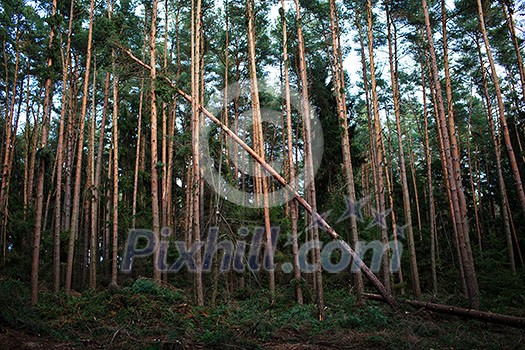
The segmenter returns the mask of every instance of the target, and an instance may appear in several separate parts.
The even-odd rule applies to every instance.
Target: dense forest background
[[[0,40],[3,50],[0,62],[0,289],[6,292],[0,319],[10,325],[33,324],[32,317],[55,319],[83,303],[117,310],[113,299],[121,292],[128,308],[135,302],[128,293],[146,293],[159,303],[147,311],[175,303],[198,308],[192,322],[210,311],[218,321],[226,306],[244,304],[245,315],[228,314],[241,323],[277,305],[293,311],[277,320],[269,310],[267,321],[277,328],[301,318],[315,325],[343,319],[343,328],[388,324],[395,314],[370,304],[370,292],[377,292],[396,310],[397,300],[428,301],[519,316],[525,315],[524,263],[525,201],[525,68],[523,57],[525,3],[511,0],[277,1],[231,0],[171,0],[43,1],[3,0],[0,6]],[[232,262],[246,263],[244,269],[220,269],[226,248],[211,257],[198,248],[184,267],[175,273],[159,270],[159,264],[173,264],[196,243],[208,243],[212,234],[247,255],[259,240],[263,245],[251,262],[230,256]],[[155,244],[151,256],[134,259],[130,273],[123,273],[131,229],[150,229]],[[320,267],[335,266],[347,255],[358,265],[361,256],[365,265],[328,274]],[[372,241],[387,248],[373,265],[375,251],[359,249]],[[223,329],[199,341],[229,341]],[[343,312],[348,305],[362,305],[354,319]],[[9,307],[15,300],[25,307],[26,315]],[[149,245],[141,237],[134,248],[139,250]],[[318,266],[305,272],[303,259]],[[110,332],[107,339],[115,340],[119,332]],[[60,311],[50,308],[53,303],[62,305]],[[247,267],[264,266],[258,272]]]

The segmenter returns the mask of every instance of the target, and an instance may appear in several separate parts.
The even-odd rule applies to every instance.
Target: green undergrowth
[[[370,301],[364,306],[357,306],[351,293],[344,290],[332,290],[326,292],[325,320],[319,322],[316,304],[298,305],[290,299],[290,290],[279,290],[273,298],[265,291],[252,291],[232,301],[218,303],[216,307],[194,307],[192,292],[167,285],[159,285],[149,279],[140,278],[130,285],[116,290],[106,290],[86,291],[75,297],[64,293],[41,292],[38,306],[32,307],[28,304],[29,296],[28,286],[21,282],[10,279],[0,280],[0,331],[4,326],[23,332],[38,339],[44,338],[68,344],[69,348],[150,349],[174,349],[191,348],[198,345],[207,348],[232,348],[255,349],[276,346],[280,344],[301,344],[302,348],[320,348],[324,347],[366,349],[382,348],[391,349],[445,348],[466,349],[518,349],[524,346],[520,330],[433,314],[425,311],[406,308],[395,313],[383,304]]]

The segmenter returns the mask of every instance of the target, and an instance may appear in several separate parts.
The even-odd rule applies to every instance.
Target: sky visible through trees
[[[376,292],[394,311],[404,299],[414,302],[452,300],[460,308],[490,311],[495,295],[504,294],[507,308],[524,296],[525,164],[525,4],[514,0],[326,0],[320,1],[196,0],[59,0],[45,1],[3,0],[0,9],[0,163],[0,279],[23,281],[30,291],[26,303],[37,306],[44,291],[72,294],[81,291],[121,290],[147,276],[157,284],[180,288],[196,307],[212,307],[234,300],[236,294],[248,289],[264,291],[273,306],[283,291],[291,291],[294,305],[315,305],[316,320],[323,322],[333,317],[328,308],[333,289],[346,291],[361,306]],[[518,322],[497,314],[500,323]]]

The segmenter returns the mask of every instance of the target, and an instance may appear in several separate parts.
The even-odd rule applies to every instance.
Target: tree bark
[[[33,243],[32,265],[31,272],[31,292],[30,301],[32,305],[36,304],[38,300],[39,261],[42,221],[44,184],[45,180],[45,175],[46,161],[42,154],[39,161],[38,179],[37,186],[37,194]],[[45,94],[43,106],[42,130],[41,134],[40,147],[42,153],[46,150],[48,139],[48,130],[51,111],[53,82],[50,74],[46,79],[44,85]],[[48,48],[51,49],[55,38],[55,27],[52,25],[50,29]],[[51,17],[55,16],[57,8],[57,0],[53,0],[51,10]],[[53,63],[53,59],[50,55],[47,59],[47,68],[50,73]]]
[[[150,77],[151,81],[150,86],[151,124],[151,181],[153,228],[153,232],[156,238],[157,242],[159,241],[160,231],[159,202],[158,169],[158,143],[157,126],[158,122],[157,117],[156,81],[157,77],[156,68],[156,27],[158,0],[153,0],[151,18],[151,26],[149,42],[150,56]],[[160,272],[157,265],[159,251],[158,243],[154,249],[153,260],[153,277],[156,282],[160,282]]]
[[[517,192],[520,202],[523,216],[525,216],[525,194],[519,169],[513,148],[509,132],[505,113],[505,109],[497,72],[485,26],[484,14],[481,0],[477,0],[478,10],[478,15],[480,24],[480,28],[483,39],[488,60],[491,68],[493,84],[496,94],[498,105],[498,109],[500,121],[500,127],[501,131],[507,151],[511,168],[514,178]]]
[[[371,0],[367,0],[367,23],[368,49],[370,66],[370,70],[372,101],[372,109],[374,120],[374,135],[376,152],[375,156],[376,172],[376,178],[378,202],[376,203],[377,209],[377,215],[386,215],[385,190],[383,174],[384,170],[382,142],[382,130],[379,112],[374,57],[373,19],[372,6]],[[385,253],[382,258],[382,272],[383,282],[388,291],[390,291],[390,274],[388,262],[388,257]],[[387,244],[388,240],[387,225],[381,225],[381,240],[383,244]]]
[[[200,221],[201,215],[201,202],[202,198],[201,187],[200,143],[200,129],[201,119],[199,107],[201,100],[200,85],[201,75],[201,67],[200,63],[201,53],[201,35],[202,5],[201,0],[192,0],[192,57],[191,61],[192,65],[192,116],[191,120],[192,140],[192,154],[193,166],[192,173],[193,177],[191,185],[192,193],[192,197],[191,201],[192,205],[192,243],[197,244],[201,244],[201,225]],[[204,295],[202,281],[202,256],[199,249],[195,254],[196,270],[194,275],[195,291],[198,306],[204,306]]]
[[[252,116],[252,124],[254,144],[254,148],[260,157],[265,160],[265,154],[264,139],[260,107],[258,81],[257,74],[256,49],[255,26],[255,0],[246,0],[246,9],[248,29],[248,52],[249,64]],[[263,201],[265,235],[266,239],[266,252],[272,264],[267,270],[269,277],[269,287],[272,301],[274,300],[275,290],[275,272],[273,266],[273,262],[274,256],[272,240],[270,216],[268,179],[258,164],[256,166],[255,172],[256,190],[256,201]]]
[[[501,214],[507,245],[508,255],[511,271],[514,276],[516,273],[516,266],[512,238],[511,225],[510,223],[511,219],[509,214],[510,210],[506,187],[501,160],[501,149],[500,144],[496,135],[493,117],[492,103],[490,97],[488,82],[485,70],[481,48],[478,37],[476,37],[477,48],[483,82],[483,96],[485,100],[486,114],[488,124],[491,137],[493,143],[496,160],[496,167],[498,179],[498,184],[500,192],[502,209],[501,210]]]
[[[454,159],[455,153],[451,145],[454,141],[449,140],[455,138],[455,134],[448,135],[450,130],[454,130],[453,125],[453,119],[449,117],[449,130],[447,129],[447,125],[441,87],[433,38],[427,4],[426,0],[422,0],[422,4],[425,18],[425,25],[431,61],[431,65],[438,111],[438,117],[440,121],[441,134],[445,156],[446,167],[448,172],[447,181],[447,186],[450,190],[454,212],[455,222],[457,229],[458,243],[460,254],[460,258],[462,262],[469,301],[473,308],[479,308],[479,291],[475,269],[470,246],[468,225],[465,207],[464,206],[464,195],[461,183],[461,174],[456,170],[460,170],[454,166]]]
[[[81,112],[79,124],[79,134],[77,148],[77,157],[75,181],[73,196],[73,206],[71,220],[71,226],[68,251],[68,255],[65,286],[66,293],[70,291],[72,282],[73,266],[74,248],[79,228],[80,204],[82,172],[82,164],[84,141],[84,132],[87,104],[89,84],[89,79],[91,64],[92,44],[93,22],[94,0],[90,1],[89,25],[86,64],[83,91]]]
[[[309,187],[305,190],[310,193],[311,198],[311,202],[313,212],[317,212],[317,205],[314,168],[313,163],[310,116],[309,89],[306,68],[305,47],[302,26],[302,22],[299,1],[295,0],[296,17],[299,52],[299,67],[301,83],[302,120],[303,120],[305,131],[304,135],[306,171],[306,182]],[[317,287],[317,296],[318,316],[319,320],[324,320],[324,305],[323,282],[321,266],[320,247],[313,248],[314,254],[314,262],[318,267],[315,273],[315,279]],[[312,233],[314,241],[319,242],[319,236],[318,227],[316,223],[318,215],[311,215]]]
[[[289,182],[296,192],[296,176],[295,165],[293,157],[293,140],[292,117],[290,90],[289,71],[288,42],[288,36],[287,29],[285,0],[281,0],[281,7],[282,11],[281,15],[283,40],[284,83],[285,91],[286,137],[288,168],[287,166]],[[300,281],[302,280],[299,262],[299,257],[298,253],[299,249],[298,240],[298,206],[296,200],[289,201],[290,209],[290,213],[292,236],[293,265],[294,271],[294,277],[296,284],[296,292],[297,304],[303,305],[303,293]]]
[[[397,308],[397,303],[390,293],[359,256],[346,242],[341,239],[339,235],[326,221],[323,217],[316,212],[312,210],[312,206],[296,191],[292,188],[280,174],[267,163],[234,132],[226,126],[210,112],[201,105],[198,105],[199,110],[218,126],[242,148],[254,159],[277,181],[288,191],[293,194],[295,199],[306,211],[309,215],[314,216],[317,221],[324,230],[335,240],[340,244],[343,250],[349,253],[354,260],[354,264],[360,269],[392,308]],[[130,50],[121,47],[122,50],[134,61],[146,69],[151,70],[150,66],[141,61],[132,54]],[[192,97],[183,91],[170,81],[166,79],[170,86],[177,89],[177,93],[189,102],[194,101]]]
[[[397,71],[397,62],[394,63],[394,54],[392,48],[392,42],[398,39],[392,37],[392,33],[391,28],[392,24],[388,4],[385,3],[387,23],[389,58],[391,80],[393,96],[394,110],[396,124],[399,159],[399,165],[401,178],[403,205],[409,252],[409,258],[412,281],[412,291],[417,299],[421,299],[421,292],[415,247],[412,220],[412,213],[410,205],[410,196],[406,170],[404,149],[403,140],[403,134],[401,128],[401,118],[400,101]],[[397,46],[396,48],[396,59],[397,57]]]
[[[341,138],[341,142],[343,158],[343,165],[345,176],[347,191],[350,201],[356,203],[356,197],[354,173],[352,161],[349,132],[348,131],[348,121],[347,117],[348,113],[346,105],[346,94],[342,52],[340,42],[340,32],[337,9],[335,0],[329,0],[330,10],[330,18],[332,45],[333,65],[334,91],[336,97],[339,123],[342,129]],[[362,295],[364,291],[363,281],[360,272],[353,274],[356,291],[357,302],[362,304],[363,300]],[[356,247],[359,240],[359,235],[356,215],[350,215],[350,224],[352,243]]]

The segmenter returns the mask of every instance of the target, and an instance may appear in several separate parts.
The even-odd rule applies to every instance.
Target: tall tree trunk
[[[467,162],[469,170],[470,188],[472,193],[472,197],[475,219],[478,242],[480,253],[483,249],[482,242],[482,235],[480,219],[478,206],[478,202],[475,185],[473,171],[474,173],[472,162],[472,149],[471,145],[472,131],[472,122],[471,124],[473,109],[473,101],[472,90],[469,98],[469,111],[467,124],[468,128],[467,147]]]
[[[77,237],[79,228],[80,206],[82,172],[82,163],[84,143],[84,132],[87,104],[89,85],[89,80],[91,64],[92,44],[93,20],[94,4],[94,0],[90,0],[89,25],[87,49],[86,65],[83,90],[81,111],[79,125],[79,134],[77,148],[77,156],[75,180],[73,195],[73,205],[71,217],[71,225],[68,252],[65,289],[68,293],[71,289],[73,270],[73,262],[75,241]]]
[[[112,122],[112,143],[113,157],[112,161],[113,173],[113,183],[112,210],[113,214],[112,221],[112,258],[111,281],[111,287],[115,288],[118,286],[117,279],[117,268],[118,246],[119,205],[119,199],[120,195],[119,190],[119,155],[118,132],[118,113],[119,109],[118,90],[119,78],[117,74],[114,52],[112,52],[112,71],[113,78],[112,97],[113,101]]]
[[[504,141],[507,151],[511,168],[515,181],[516,188],[519,200],[521,205],[522,213],[525,217],[525,192],[523,186],[521,177],[516,158],[513,148],[509,132],[505,113],[505,109],[497,72],[485,26],[484,14],[481,0],[477,0],[479,21],[480,23],[480,28],[484,43],[486,52],[491,69],[493,83],[498,103],[498,109],[500,120],[500,126]]]
[[[251,89],[252,122],[254,143],[254,148],[261,158],[265,160],[264,134],[263,136],[262,121],[260,107],[258,82],[257,75],[255,25],[255,0],[246,0],[246,8],[248,27],[248,46],[249,66]],[[260,165],[256,165],[256,169],[255,173],[256,179],[256,200],[262,200],[260,195],[262,192],[262,197],[264,209],[264,221],[266,240],[266,249],[267,255],[272,265],[268,267],[269,281],[269,289],[271,294],[272,302],[275,294],[275,272],[273,267],[273,261],[274,256],[272,240],[268,187],[268,180]]]
[[[70,82],[70,91],[68,101],[68,116],[67,139],[66,161],[65,164],[66,169],[65,173],[66,177],[64,190],[63,221],[62,225],[64,230],[70,230],[71,223],[72,181],[73,172],[74,152],[76,135],[77,119],[77,104],[74,102],[78,93],[77,87],[79,79],[79,64],[78,53],[75,57],[75,67],[73,75]]]
[[[30,300],[33,305],[38,302],[39,259],[42,223],[43,201],[46,161],[44,157],[39,158],[39,164],[37,190],[37,196],[35,218],[31,275],[31,293]],[[44,84],[45,88],[45,93],[43,110],[42,127],[40,146],[40,150],[46,150],[48,139],[48,130],[51,112],[52,96],[52,79],[50,74],[46,79]],[[55,38],[55,26],[51,25],[49,37],[48,48],[51,49]],[[57,8],[57,0],[53,0],[51,11],[51,17],[55,16]],[[47,68],[50,72],[53,64],[53,59],[50,55],[47,59]]]
[[[201,33],[202,5],[201,0],[192,0],[192,98],[192,116],[191,120],[192,140],[192,153],[193,163],[191,188],[192,190],[192,206],[191,210],[193,214],[192,227],[192,240],[196,245],[201,243],[200,221],[201,211],[201,203],[202,198],[201,187],[200,143],[200,128],[201,120],[199,108],[201,95],[200,90],[201,68],[200,64],[201,48]],[[196,265],[196,269],[194,278],[197,303],[200,307],[204,305],[204,295],[202,281],[202,257],[199,249],[195,255]]]
[[[332,46],[333,62],[334,89],[336,97],[339,123],[342,129],[341,136],[341,140],[343,159],[343,164],[345,176],[348,198],[352,203],[356,203],[355,183],[350,146],[350,139],[348,129],[348,120],[347,116],[345,79],[344,74],[342,52],[340,42],[340,30],[337,9],[335,0],[330,0],[330,19]],[[361,273],[359,272],[353,275],[356,290],[357,302],[362,304],[364,289]],[[356,215],[350,215],[350,222],[352,245],[357,246],[359,239],[359,235]]]
[[[283,39],[284,85],[285,89],[286,121],[286,134],[287,156],[288,161],[287,166],[289,182],[294,190],[297,190],[296,185],[296,174],[293,156],[293,135],[291,109],[289,71],[288,43],[288,39],[285,4],[285,0],[281,0],[281,5],[282,11],[281,15]],[[292,242],[294,277],[296,281],[296,296],[298,304],[303,304],[303,292],[300,282],[302,278],[299,264],[298,228],[298,206],[296,200],[290,201],[290,214],[292,234]]]
[[[502,0],[501,3],[510,35],[514,50],[516,54],[518,70],[519,70],[521,84],[522,88],[523,100],[525,103],[525,68],[521,54],[518,38],[516,34],[513,13],[512,4],[511,6],[512,0]]]
[[[158,0],[153,0],[151,18],[151,25],[149,46],[150,52],[150,67],[151,65],[150,76],[151,81],[150,90],[151,120],[151,183],[153,227],[153,232],[158,242],[159,240],[160,231],[159,200],[158,169],[158,144],[157,126],[158,122],[157,117],[156,82],[157,77],[156,70],[156,27]],[[160,282],[160,272],[158,268],[157,263],[159,253],[158,244],[157,244],[154,251],[153,262],[153,277],[156,282]]]
[[[311,137],[310,114],[311,116],[309,97],[309,89],[306,68],[305,47],[302,26],[302,22],[299,1],[295,0],[296,16],[298,42],[299,50],[299,66],[301,85],[302,119],[304,123],[305,133],[304,132],[305,153],[306,183],[309,187],[306,189],[310,195],[310,204],[314,213],[311,217],[313,241],[319,242],[319,234],[317,224],[318,219],[316,198],[315,177],[313,164],[312,143]],[[324,302],[323,283],[321,266],[320,247],[318,246],[313,249],[314,253],[314,263],[317,264],[317,269],[315,272],[315,279],[317,287],[317,296],[318,316],[320,320],[324,320]]]
[[[61,110],[58,135],[57,152],[57,163],[58,165],[56,183],[55,205],[54,230],[54,248],[53,281],[54,291],[58,292],[60,288],[60,243],[61,225],[62,221],[61,217],[62,209],[62,176],[64,167],[63,163],[64,145],[64,134],[67,108],[68,86],[68,80],[70,65],[70,50],[72,31],[72,26],[74,14],[74,2],[71,2],[70,8],[68,29],[67,36],[66,50],[62,54],[63,67],[62,68],[62,85]]]
[[[111,49],[111,61],[113,80],[113,100],[112,127],[112,137],[111,141],[113,152],[113,193],[112,202],[113,210],[112,241],[113,255],[111,261],[111,282],[110,286],[114,288],[118,286],[117,277],[118,236],[119,212],[118,204],[120,196],[119,189],[119,162],[118,157],[119,153],[118,144],[118,122],[119,100],[118,93],[119,77],[117,73],[117,67],[115,59],[115,49]],[[110,4],[107,16],[111,19],[113,12],[113,3]],[[152,95],[152,101],[151,124],[153,128],[153,114],[154,99]],[[155,67],[155,52],[153,48],[152,57],[152,67]],[[155,94],[154,86],[156,77],[152,77],[152,94]],[[156,18],[156,7],[154,6],[152,21]],[[152,28],[152,36],[156,32]],[[155,224],[155,215],[152,220]],[[152,177],[152,183],[156,178]],[[156,266],[156,259],[153,265]],[[155,267],[153,271],[158,271]],[[153,151],[153,141],[152,144],[152,153]]]
[[[135,154],[135,164],[133,186],[132,209],[132,228],[136,227],[137,206],[137,202],[139,193],[138,185],[141,161],[142,158],[141,153],[144,148],[143,141],[144,136],[142,129],[142,118],[144,99],[144,77],[141,73],[140,93],[139,98],[138,114],[137,127],[137,144]],[[144,59],[148,43],[146,27],[144,29],[144,39],[142,51],[142,59]]]
[[[483,82],[483,95],[485,100],[486,114],[487,120],[496,158],[496,167],[498,179],[498,184],[501,197],[501,214],[507,245],[510,267],[512,274],[516,275],[516,266],[512,238],[511,225],[510,210],[506,187],[503,172],[501,160],[501,149],[500,144],[496,135],[493,117],[492,103],[490,97],[488,82],[485,70],[483,57],[478,36],[476,40],[478,54]]]
[[[397,260],[396,263],[399,267],[397,273],[398,271],[399,284],[402,286],[400,291],[401,295],[405,295],[404,280],[401,263],[401,257],[398,253],[398,240],[399,238],[398,234],[399,228],[398,230],[397,216],[395,211],[394,194],[394,182],[392,173],[391,173],[393,165],[389,165],[389,157],[387,156],[387,152],[385,152],[384,161],[385,167],[385,171],[386,189],[388,193],[389,202],[391,210],[391,225],[393,234],[392,234],[394,242],[396,249],[396,256]],[[388,154],[393,154],[393,149],[392,145],[391,138],[388,138]],[[382,146],[385,150],[384,138],[382,138],[383,144]],[[388,119],[387,122],[388,125]]]
[[[168,112],[168,105],[163,99],[162,106],[162,129],[161,133],[162,137],[161,152],[162,171],[161,194],[161,224],[163,228],[167,226],[168,216],[168,204],[167,189],[169,181],[167,174],[167,168],[170,166],[167,159],[168,157],[168,119],[171,113]],[[163,60],[162,69],[166,72],[168,60],[168,37],[169,23],[168,16],[169,18],[168,0],[164,0],[164,30],[163,53]]]
[[[472,308],[479,308],[479,291],[470,244],[468,237],[469,234],[466,213],[463,209],[464,195],[461,183],[461,173],[456,173],[454,164],[450,138],[455,138],[455,134],[449,135],[447,128],[447,124],[437,63],[432,32],[430,24],[430,20],[426,0],[422,0],[422,4],[425,18],[425,24],[431,62],[432,74],[434,81],[435,94],[437,103],[438,117],[440,121],[441,135],[445,157],[446,167],[448,172],[447,181],[447,186],[451,193],[455,222],[457,229],[458,243],[460,254],[460,258],[462,262],[469,301]],[[449,120],[449,124],[454,121]]]
[[[132,228],[136,228],[137,203],[138,191],[139,169],[140,158],[140,154],[142,138],[142,119],[143,99],[144,95],[143,91],[144,83],[144,79],[141,79],[141,90],[139,100],[137,128],[137,143],[135,157],[135,164],[133,186],[132,209]]]
[[[377,192],[378,199],[377,208],[377,215],[381,216],[386,215],[385,194],[385,190],[383,174],[384,170],[383,160],[382,137],[382,130],[379,112],[374,57],[374,51],[373,47],[374,43],[373,34],[373,17],[371,0],[367,0],[367,24],[368,48],[370,67],[371,86],[372,98],[372,109],[374,120],[374,134],[376,153],[375,159]],[[382,275],[385,288],[390,292],[390,274],[387,254],[383,254],[382,259]],[[381,224],[381,240],[383,244],[388,244],[388,239],[387,226]]]
[[[431,149],[429,139],[428,112],[427,105],[427,97],[424,66],[421,61],[421,78],[423,102],[424,132],[424,146],[427,169],[426,173],[427,175],[429,217],[430,225],[430,249],[432,284],[432,290],[434,297],[438,292],[437,269],[437,231],[435,206],[434,191],[432,177],[432,164]]]
[[[6,117],[4,128],[5,132],[5,141],[4,139],[5,148],[1,173],[0,196],[0,213],[3,217],[7,217],[7,212],[6,207],[8,192],[10,178],[11,166],[10,162],[11,158],[11,154],[15,152],[16,130],[14,136],[13,133],[14,115],[19,79],[19,73],[20,51],[19,47],[20,35],[19,29],[17,27],[15,37],[15,59],[13,83],[12,86],[11,100],[9,103],[9,93],[6,94],[6,109],[8,109],[8,113]],[[6,83],[6,89],[8,84]]]
[[[104,98],[102,116],[98,144],[93,192],[92,193],[94,206],[91,209],[92,231],[102,228],[103,234],[106,230],[106,225],[99,225],[99,216],[103,217],[103,213],[99,215],[100,205],[100,199],[103,193],[103,189],[101,186],[102,166],[104,159],[103,155],[107,114],[109,102],[110,72],[106,72],[105,76],[104,91]],[[109,248],[109,243],[103,238],[104,246],[103,245],[104,252],[103,259],[104,267],[107,267],[109,260],[109,250],[107,255],[106,252]],[[112,162],[110,158],[108,162]],[[91,278],[96,277],[96,274]]]
[[[412,220],[412,214],[410,204],[410,196],[407,177],[403,141],[403,134],[401,128],[401,118],[400,101],[397,71],[397,60],[394,64],[394,54],[392,48],[392,42],[397,40],[394,36],[393,40],[391,28],[392,24],[389,11],[388,4],[385,4],[387,22],[388,42],[390,70],[396,125],[399,156],[399,166],[400,170],[403,199],[403,205],[407,235],[412,283],[412,291],[417,299],[421,299],[421,292],[415,247]],[[396,47],[396,60],[397,58],[397,44]],[[394,34],[395,36],[395,27]]]
[[[96,111],[97,107],[96,100],[96,74],[97,76],[96,57],[94,61],[93,74],[92,110],[89,129],[90,128],[88,152],[88,163],[89,191],[91,192],[91,196],[87,196],[89,200],[87,206],[85,206],[85,216],[86,220],[85,225],[88,229],[84,230],[89,233],[90,242],[89,247],[89,261],[84,261],[84,266],[89,266],[89,285],[90,289],[96,289],[97,266],[98,254],[98,232],[96,216],[97,201],[95,181],[95,140],[96,118]]]

